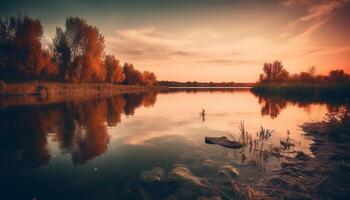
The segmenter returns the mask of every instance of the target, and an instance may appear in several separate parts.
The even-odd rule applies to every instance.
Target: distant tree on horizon
[[[287,80],[289,76],[289,74],[284,67],[280,61],[275,61],[272,63],[264,63],[263,70],[264,74],[260,74],[260,82],[264,82],[268,83],[273,82],[273,83],[282,82]]]
[[[263,67],[263,74],[260,74],[259,83],[282,83],[286,82],[295,83],[307,83],[326,84],[324,83],[331,84],[337,84],[346,82],[350,82],[350,75],[344,72],[344,70],[335,69],[330,71],[328,75],[322,75],[316,74],[316,67],[314,66],[310,67],[307,71],[300,72],[299,74],[295,74],[289,75],[289,72],[285,70],[281,62],[277,61],[272,62],[274,63],[265,63]]]

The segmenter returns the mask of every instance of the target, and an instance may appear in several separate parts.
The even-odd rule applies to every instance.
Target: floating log
[[[227,138],[228,137],[223,136],[221,137],[205,137],[205,143],[208,144],[216,144],[227,148],[231,148],[238,149],[243,147],[245,145],[241,143],[236,141],[232,141]]]

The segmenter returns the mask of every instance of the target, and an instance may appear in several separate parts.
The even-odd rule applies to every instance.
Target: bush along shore
[[[316,68],[312,67],[305,72],[301,72],[298,74],[290,74],[279,61],[275,61],[272,63],[265,63],[263,67],[263,72],[260,76],[259,80],[255,86],[251,89],[254,93],[263,95],[265,94],[278,95],[282,95],[286,97],[314,97],[329,98],[350,97],[350,75],[344,72],[344,70],[332,70],[326,75],[316,74]]]
[[[251,88],[251,91],[257,94],[261,94],[262,95],[266,94],[273,95],[281,95],[285,97],[292,97],[296,96],[301,97],[324,97],[329,99],[331,98],[350,97],[350,82],[344,82],[346,83],[334,84],[328,84],[306,83],[272,83],[258,84]]]

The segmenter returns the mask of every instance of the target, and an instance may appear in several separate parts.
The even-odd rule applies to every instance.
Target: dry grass
[[[125,91],[145,89],[150,88],[145,86],[127,85],[121,85],[105,84],[107,83],[101,84],[88,84],[86,83],[82,84],[78,84],[68,83],[70,84],[62,83],[41,82],[21,83],[16,83],[6,84],[2,81],[0,89],[0,95],[6,95],[4,96],[15,95],[33,95],[38,94],[40,89],[46,89],[49,95],[73,94],[107,93]]]
[[[152,87],[128,85],[99,84],[67,84],[61,83],[41,82],[21,83],[17,83],[5,84],[4,82],[0,82],[0,107],[2,108],[11,106],[24,105],[30,105],[47,104],[74,100],[81,100],[93,98],[101,98],[120,94],[138,92],[144,92],[150,90],[158,90],[163,88],[156,87]]]
[[[251,186],[240,182],[234,181],[236,182],[232,182],[232,189],[235,193],[236,195],[236,199],[241,200],[268,200],[269,198],[266,193],[262,192],[263,191],[258,191]]]

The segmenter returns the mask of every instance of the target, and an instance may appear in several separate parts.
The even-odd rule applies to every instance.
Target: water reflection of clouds
[[[171,118],[162,116],[155,116],[147,115],[145,116],[135,116],[135,118],[125,122],[112,132],[111,135],[115,135],[114,137],[119,140],[122,140],[124,144],[137,145],[142,145],[149,144],[147,141],[152,139],[156,137],[167,135],[181,135],[180,128],[191,124],[191,122],[187,120],[172,120]]]
[[[278,106],[268,106],[268,115],[262,115],[261,110],[269,99],[265,97],[260,104],[251,93],[235,91],[234,93],[225,92],[171,93],[166,95],[153,93],[145,94],[130,94],[104,99],[97,99],[80,102],[70,102],[34,107],[14,107],[0,110],[0,169],[36,168],[42,166],[34,171],[45,174],[46,172],[64,174],[74,177],[74,184],[64,182],[67,187],[72,185],[75,190],[80,185],[90,188],[91,183],[96,185],[96,190],[101,189],[99,194],[104,195],[103,187],[113,188],[114,194],[126,195],[125,190],[132,188],[134,193],[138,193],[138,187],[133,184],[143,170],[150,170],[156,166],[164,168],[167,173],[172,169],[174,164],[186,164],[191,171],[198,177],[221,181],[223,177],[218,177],[217,165],[213,166],[211,173],[203,168],[215,163],[237,167],[240,174],[239,180],[249,180],[259,175],[261,168],[275,169],[279,162],[277,158],[261,154],[257,151],[250,153],[248,148],[242,151],[228,150],[216,145],[209,145],[204,143],[204,136],[228,136],[227,131],[238,138],[239,134],[238,126],[241,120],[245,120],[246,128],[250,134],[255,135],[260,126],[275,130],[270,139],[265,145],[278,145],[286,136],[286,129],[291,131],[290,138],[300,141],[301,149],[308,149],[312,140],[303,136],[297,126],[306,121],[323,117],[327,110],[336,110],[337,106],[328,106],[321,104],[288,104],[278,112]],[[199,116],[201,108],[205,109],[206,119],[203,123]],[[188,117],[190,112],[194,113],[192,118]],[[304,105],[308,105],[306,110]]]
[[[212,93],[205,92],[191,93],[177,92],[164,95],[153,92],[145,93],[127,94],[111,98],[77,102],[69,102],[36,107],[27,106],[6,108],[0,111],[0,125],[1,149],[3,153],[0,156],[2,166],[23,167],[35,167],[48,164],[53,154],[70,154],[72,162],[76,165],[84,164],[93,159],[106,153],[111,146],[111,139],[120,141],[127,145],[156,145],[151,142],[154,138],[160,138],[168,136],[179,136],[195,144],[202,144],[204,136],[227,136],[227,132],[238,133],[237,126],[241,119],[246,121],[248,131],[254,134],[261,125],[276,130],[271,139],[275,143],[279,143],[286,130],[291,130],[291,138],[301,142],[302,148],[308,148],[311,142],[302,136],[301,132],[297,129],[299,125],[308,120],[323,117],[327,110],[337,110],[336,102],[327,107],[323,105],[304,100],[300,102],[296,100],[290,102],[282,99],[273,99],[266,97],[261,97],[259,105],[254,96],[247,92],[236,91],[232,93],[227,92],[223,93],[218,92]],[[206,119],[203,123],[198,114],[203,107],[206,111]],[[189,110],[197,113],[196,117],[189,118]],[[152,107],[158,99],[157,105],[149,109],[138,109],[136,114],[136,109],[142,107]],[[261,118],[261,114],[270,116],[272,118]]]
[[[215,112],[207,114],[207,116],[216,116],[219,117],[228,116],[231,114],[228,112]]]

